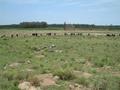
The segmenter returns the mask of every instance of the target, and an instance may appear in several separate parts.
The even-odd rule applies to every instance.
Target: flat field
[[[27,37],[14,37],[12,38],[8,37],[4,37],[0,38],[0,90],[18,90],[21,88],[28,88],[27,84],[35,90],[120,90],[120,36],[114,36],[116,37],[110,36],[85,36],[79,35],[81,36],[61,36],[57,35],[59,36],[47,36],[35,37],[31,36]],[[20,31],[12,30],[14,31],[5,30],[7,31],[2,30],[1,29],[0,34],[6,34],[8,35],[12,33],[26,33],[37,32],[35,31]],[[27,90],[31,90],[29,89],[24,89]],[[114,32],[117,33],[119,32]]]

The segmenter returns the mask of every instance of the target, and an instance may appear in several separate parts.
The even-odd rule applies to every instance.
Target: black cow
[[[56,36],[56,33],[52,34],[55,36]]]
[[[51,36],[52,34],[53,33],[48,33],[45,35]]]
[[[36,33],[32,33],[32,36],[38,36],[38,34]]]
[[[16,37],[18,37],[18,34],[16,34]]]
[[[64,33],[65,36],[69,34],[68,33]]]
[[[11,37],[12,39],[14,35],[12,33]]]
[[[70,35],[75,35],[75,33],[71,33]]]

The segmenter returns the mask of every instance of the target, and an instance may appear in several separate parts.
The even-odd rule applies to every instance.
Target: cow
[[[68,33],[64,33],[65,36],[69,34]]]
[[[11,34],[11,38],[13,38],[13,36],[15,35]]]
[[[18,37],[18,34],[16,34],[16,37]]]
[[[45,35],[51,36],[52,34],[53,33],[48,33]]]
[[[32,36],[38,36],[38,34],[36,33],[32,33]]]
[[[70,35],[75,35],[75,33],[71,33]]]

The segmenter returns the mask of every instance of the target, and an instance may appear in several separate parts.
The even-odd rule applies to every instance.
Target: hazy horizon
[[[61,24],[65,22],[74,24],[86,24],[105,25],[111,25],[109,24],[116,25],[120,25],[120,1],[118,0],[79,0],[0,0],[0,25],[18,24],[19,23],[25,21],[45,21],[49,23],[50,24]]]

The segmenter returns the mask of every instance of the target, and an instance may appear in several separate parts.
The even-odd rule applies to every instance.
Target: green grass
[[[110,37],[100,36],[96,37],[90,36],[44,36],[40,37],[30,37],[22,38],[24,37],[12,38],[0,38],[0,86],[0,90],[18,90],[17,87],[19,81],[22,80],[27,80],[34,75],[46,73],[53,73],[54,75],[58,75],[61,79],[59,85],[60,83],[61,87],[55,86],[47,88],[47,90],[66,90],[67,86],[66,83],[68,84],[70,82],[75,82],[84,85],[88,87],[92,84],[92,86],[94,90],[119,90],[120,88],[120,79],[118,76],[114,75],[114,73],[118,73],[120,75],[120,44],[120,37]],[[74,77],[73,73],[74,69],[76,71],[88,72],[92,74],[92,77],[88,79],[84,78],[85,77],[81,78]],[[20,65],[14,68],[10,68],[9,65],[13,63],[20,63]],[[31,69],[34,71],[30,72],[27,72],[26,69]],[[105,68],[110,66],[110,69]],[[105,83],[107,84],[104,84],[104,79],[106,80]],[[27,61],[29,61],[32,63],[27,63]],[[114,87],[111,86],[113,83]],[[5,67],[6,65],[6,69],[4,69]],[[54,47],[50,47],[53,46],[54,44]],[[108,75],[110,74],[111,76]],[[101,86],[104,85],[106,86]]]

